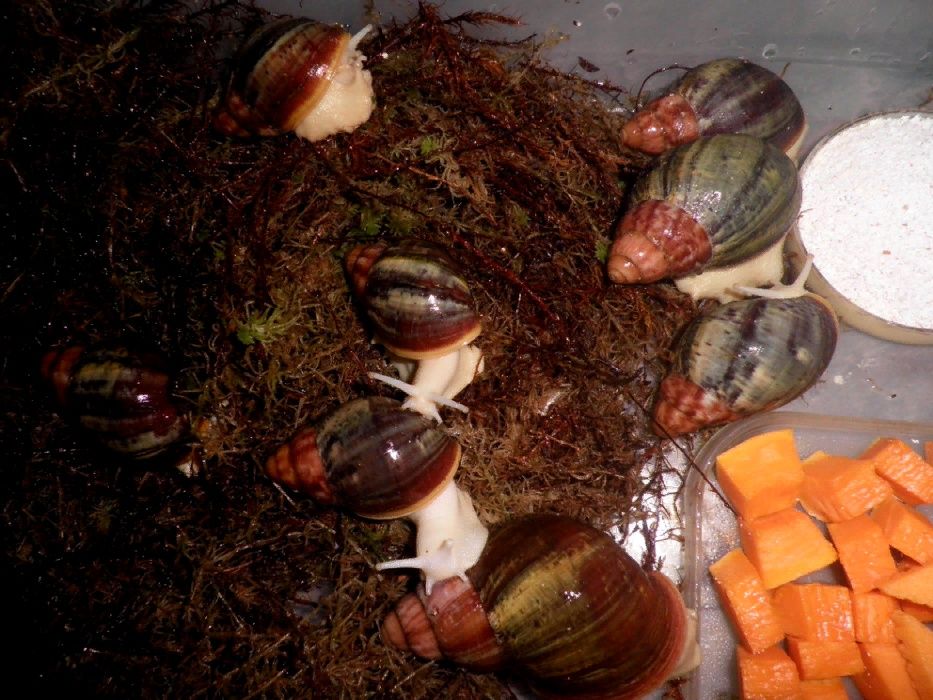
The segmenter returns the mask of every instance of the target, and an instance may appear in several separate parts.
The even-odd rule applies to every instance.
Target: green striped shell
[[[630,208],[651,200],[662,200],[683,210],[705,230],[712,247],[711,256],[704,267],[723,267],[746,260],[776,243],[790,228],[799,211],[801,196],[796,166],[782,151],[755,137],[743,135],[720,135],[701,139],[671,151],[637,181],[633,189]]]
[[[656,422],[671,436],[727,422],[784,405],[808,389],[821,375],[831,360],[836,344],[838,329],[835,315],[825,302],[816,296],[808,294],[790,299],[749,299],[727,303],[696,319],[684,329],[676,347],[674,363],[670,373],[662,382],[654,413]]]

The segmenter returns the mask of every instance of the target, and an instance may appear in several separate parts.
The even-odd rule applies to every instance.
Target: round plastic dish
[[[838,289],[820,272],[820,258],[816,255],[806,284],[809,289],[827,299],[842,321],[851,326],[876,337],[899,343],[924,345],[933,344],[933,328],[920,328],[901,324],[876,313],[872,313],[858,305],[848,298],[846,292],[853,293],[837,281]],[[821,139],[813,148],[800,169],[801,182],[805,192],[809,168],[822,150],[843,132],[871,120],[883,120],[911,116],[928,119],[933,123],[933,112],[903,110],[868,115],[845,124]],[[801,233],[797,224],[788,237],[786,246],[791,266],[799,270],[807,254],[806,241],[812,232]],[[839,256],[857,256],[857,251],[839,249]],[[858,279],[843,282],[847,285],[862,284]],[[892,200],[892,209],[900,208],[901,203]],[[920,264],[929,270],[928,259]],[[896,221],[895,212],[892,212],[892,221]],[[891,239],[896,245],[896,237]]]

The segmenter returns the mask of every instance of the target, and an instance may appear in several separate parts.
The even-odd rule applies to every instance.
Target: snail
[[[483,370],[483,353],[471,343],[481,332],[481,323],[467,283],[448,254],[430,243],[416,240],[407,240],[391,246],[383,242],[358,245],[346,257],[346,267],[352,289],[375,333],[374,341],[386,347],[403,381],[375,373],[370,375],[410,393],[404,406],[440,421],[437,403],[465,411],[466,407],[452,400]]]
[[[493,529],[478,562],[466,572],[466,579],[452,578],[439,582],[430,593],[422,590],[405,596],[383,622],[383,636],[391,645],[429,659],[446,658],[473,671],[486,672],[509,669],[523,677],[540,697],[607,699],[641,698],[669,678],[687,673],[699,664],[695,614],[687,610],[677,589],[663,574],[647,573],[606,534],[570,517],[540,514],[513,520]]]
[[[282,18],[262,26],[249,37],[239,51],[214,123],[216,129],[227,135],[274,135],[291,131],[310,141],[320,140],[340,132],[351,132],[370,118],[374,105],[371,74],[362,67],[365,58],[358,50],[358,44],[372,27],[368,26],[352,37],[339,26],[323,24],[307,18]]]
[[[760,137],[794,158],[806,131],[806,121],[800,102],[785,81],[769,70],[746,60],[735,58],[720,58],[692,68],[671,86],[667,94],[649,103],[623,126],[623,144],[654,156],[702,137],[726,133],[740,133]]]
[[[266,462],[266,472],[274,481],[309,495],[319,503],[341,506],[363,517],[374,519],[408,518],[417,526],[416,549],[428,590],[437,580],[462,574],[477,558],[485,543],[487,531],[476,514],[469,496],[452,481],[461,459],[460,444],[424,415],[401,408],[400,402],[384,397],[367,397],[344,403],[314,427],[300,431],[291,441],[280,447]],[[385,568],[407,568],[411,559],[379,565]]]
[[[177,468],[189,475],[195,467],[190,450],[186,452],[182,443],[188,435],[188,418],[172,401],[171,380],[165,359],[156,353],[136,351],[123,346],[114,346],[91,349],[79,345],[47,352],[41,362],[41,374],[51,384],[58,402],[98,442],[114,453],[137,460],[148,460],[177,452],[180,456]]]
[[[717,296],[734,284],[765,284],[774,278],[748,275],[763,255],[777,261],[777,275],[780,271],[780,246],[800,209],[801,193],[796,166],[782,151],[755,137],[744,135],[719,135],[697,140],[669,151],[635,182],[627,211],[617,226],[608,261],[608,274],[612,281],[625,284],[654,282],[668,277],[685,278],[683,291],[691,291],[690,284],[696,285],[700,273],[731,271],[718,283],[694,296]]]
[[[838,322],[832,308],[821,297],[805,292],[803,285],[813,259],[809,259],[795,282],[770,289],[738,287],[738,291],[759,297],[726,303],[687,325],[678,341],[671,373],[662,380],[654,410],[654,420],[665,434],[674,436],[733,421],[752,414],[784,405],[804,392],[820,377],[832,358],[838,335]]]

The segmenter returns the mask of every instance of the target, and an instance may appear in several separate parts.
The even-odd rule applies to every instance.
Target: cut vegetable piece
[[[874,591],[862,593],[853,593],[852,597],[855,638],[859,642],[896,644],[893,621],[891,616],[899,607],[898,601],[883,593]]]
[[[779,587],[774,593],[773,602],[787,635],[809,640],[855,641],[853,610],[850,590],[843,586],[818,583],[800,584],[789,583]]]
[[[802,462],[804,477],[800,493],[800,500],[805,509],[813,516],[827,522],[838,522],[856,517],[863,514],[892,494],[891,486],[875,472],[874,462],[867,459],[856,459],[817,452]]]
[[[819,680],[860,673],[864,670],[864,664],[857,644],[853,641],[817,641],[788,637],[787,641],[788,653],[796,664],[802,680]]]
[[[803,700],[848,700],[848,695],[844,684],[841,678],[832,678],[834,679],[801,681],[801,690]]]
[[[871,460],[875,467],[876,472],[891,484],[895,494],[907,503],[913,505],[933,503],[933,465],[924,459],[902,440],[891,438],[882,438],[877,440],[862,454],[862,458]]]
[[[879,524],[890,546],[916,561],[922,563],[933,563],[933,524],[922,514],[912,507],[892,497],[875,507],[871,515],[872,519]]]
[[[927,606],[907,600],[900,600],[900,606],[901,610],[906,613],[911,615],[922,622],[933,622],[933,606]]]
[[[871,643],[858,645],[861,653],[865,669],[864,673],[853,675],[853,681],[866,700],[920,700],[917,692],[907,671],[906,663],[896,644]]]
[[[929,464],[933,464],[933,441],[928,441],[924,443],[924,455],[925,459]]]
[[[911,616],[902,612],[896,612],[893,616],[899,651],[906,661],[906,668],[912,682],[921,700],[933,700],[933,631]]]
[[[724,609],[741,641],[753,653],[759,653],[783,640],[784,632],[771,598],[754,566],[740,549],[735,549],[710,566],[710,573]]]
[[[933,607],[933,564],[926,564],[898,572],[879,587],[882,591],[896,598],[907,600]]]
[[[889,548],[888,541],[879,525],[866,514],[837,523],[828,523],[827,528],[851,588],[856,592],[866,592],[874,589],[897,572],[896,564]]]
[[[837,559],[837,554],[831,543],[827,541],[815,523],[805,514],[795,509],[786,509],[749,521],[739,520],[740,538],[744,552],[755,566],[766,588],[771,589],[829,565]]]
[[[751,519],[793,506],[796,502],[804,475],[794,440],[793,430],[787,429],[754,436],[716,457],[716,475],[722,490],[741,517]]]
[[[745,700],[789,700],[802,698],[798,670],[791,658],[777,645],[757,654],[753,654],[739,645],[737,649],[737,660],[741,698]]]

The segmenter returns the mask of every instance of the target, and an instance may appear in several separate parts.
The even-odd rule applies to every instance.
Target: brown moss
[[[13,590],[14,629],[22,643],[12,662],[34,687],[107,696],[210,696],[421,697],[499,697],[505,692],[499,680],[421,662],[386,648],[377,632],[384,613],[411,583],[406,577],[376,575],[373,563],[409,553],[413,533],[405,523],[366,523],[275,488],[261,472],[265,457],[298,429],[354,396],[391,392],[365,373],[389,370],[382,348],[372,345],[349,295],[340,258],[358,240],[417,236],[452,247],[471,284],[483,317],[487,372],[461,396],[471,413],[444,417],[466,452],[459,477],[488,523],[526,512],[565,512],[604,528],[641,529],[653,543],[654,500],[670,470],[645,418],[674,333],[697,310],[670,286],[609,287],[602,263],[628,177],[645,163],[619,146],[620,115],[605,106],[629,104],[622,90],[556,72],[540,61],[537,43],[479,40],[472,28],[513,22],[486,12],[445,19],[437,7],[420,4],[409,22],[385,25],[363,45],[379,96],[375,116],[354,133],[311,145],[290,135],[262,140],[222,139],[208,128],[228,50],[265,16],[237,2],[86,2],[17,2],[10,13],[16,37],[2,48],[11,79],[2,87],[3,184],[10,197],[2,210],[9,262],[0,279],[3,418],[3,551]],[[179,399],[191,413],[206,461],[202,475],[190,481],[168,469],[129,466],[95,450],[57,415],[34,372],[43,349],[63,342],[93,342],[117,337],[143,339],[167,351],[179,371]]]

